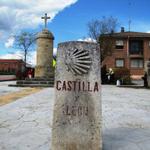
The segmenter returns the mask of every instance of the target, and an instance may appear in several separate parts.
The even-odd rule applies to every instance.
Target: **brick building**
[[[144,75],[144,65],[146,61],[150,60],[150,33],[134,32],[125,32],[123,27],[121,30],[121,32],[108,34],[104,35],[105,39],[110,38],[110,36],[113,41],[112,49],[112,54],[106,57],[102,63],[102,65],[106,65],[107,69],[110,68],[119,68],[124,67],[129,69],[132,78],[142,78],[140,77]]]
[[[19,59],[0,59],[0,72],[6,72],[7,73],[8,72],[17,73],[18,71],[23,72],[25,68],[25,64],[23,60]]]
[[[8,76],[12,76],[13,74],[13,79],[17,78],[18,79],[23,79],[27,77],[28,77],[28,73],[30,69],[31,70],[32,68],[33,72],[33,77],[34,75],[34,67],[33,69],[32,65],[28,64],[27,63],[25,68],[25,62],[23,60],[19,59],[0,59],[0,80],[3,80],[3,77],[5,81],[7,77],[8,79],[6,80],[10,80],[12,79]]]

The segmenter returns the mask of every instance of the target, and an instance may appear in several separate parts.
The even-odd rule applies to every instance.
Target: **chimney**
[[[124,32],[125,31],[124,27],[121,27],[121,32]]]

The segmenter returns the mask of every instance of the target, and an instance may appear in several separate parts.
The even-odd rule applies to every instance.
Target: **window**
[[[116,65],[116,67],[124,67],[124,59],[116,59],[115,63]]]
[[[143,68],[144,64],[143,63],[143,59],[131,59],[131,68]]]
[[[123,40],[116,40],[116,49],[123,49],[124,45]]]
[[[143,54],[143,41],[141,40],[131,40],[129,43],[129,50],[130,54]]]

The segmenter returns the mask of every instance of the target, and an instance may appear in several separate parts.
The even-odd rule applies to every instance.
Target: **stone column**
[[[46,29],[45,28],[42,32],[38,33],[37,38],[37,61],[35,69],[35,77],[38,77],[43,78],[43,77],[47,78],[52,77],[54,76],[53,59],[53,43],[54,37],[52,33]]]
[[[52,145],[51,149],[54,150],[102,150],[102,141],[101,128],[102,124],[101,119],[102,119],[101,110],[101,93],[100,70],[100,62],[99,45],[95,43],[81,42],[73,41],[75,42],[70,42],[60,43],[58,47],[57,56],[57,60],[55,76],[55,100],[53,121],[52,132]]]

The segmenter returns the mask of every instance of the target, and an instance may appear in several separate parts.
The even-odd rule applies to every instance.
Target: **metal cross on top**
[[[45,28],[47,28],[47,20],[51,18],[47,16],[47,14],[46,12],[44,17],[41,17],[41,19],[44,19],[45,23]]]

